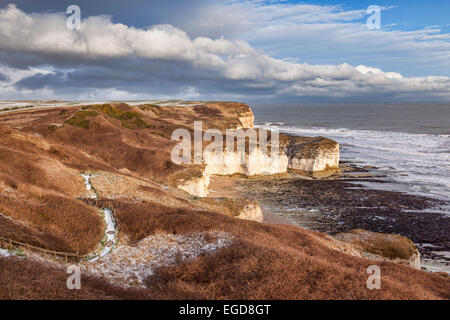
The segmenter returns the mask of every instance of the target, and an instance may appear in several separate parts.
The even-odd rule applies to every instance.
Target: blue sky
[[[371,5],[376,5],[388,7],[393,6],[397,7],[383,13],[383,24],[394,24],[403,29],[408,29],[410,30],[435,25],[439,25],[448,30],[450,23],[450,1],[444,0],[434,0],[429,1],[419,0],[379,0],[375,1],[357,0],[331,0],[327,1],[309,1],[306,3],[342,5],[346,8],[353,9],[366,8]]]
[[[0,99],[45,97],[60,98],[155,98],[176,97],[190,99],[216,99],[258,101],[274,100],[305,101],[348,101],[378,99],[397,101],[450,101],[450,1],[441,0],[429,1],[352,1],[348,0],[300,1],[229,0],[223,1],[197,0],[186,1],[134,0],[121,1],[55,0],[30,1],[26,0],[0,0]],[[80,5],[83,23],[80,30],[68,30],[65,26],[65,9],[72,4]],[[380,30],[368,30],[366,8],[372,4],[382,7]]]
[[[141,27],[156,23],[164,23],[164,18],[170,15],[176,15],[176,9],[179,5],[185,10],[188,3],[194,8],[199,4],[204,5],[205,1],[180,1],[176,0],[166,1],[136,0],[138,1],[113,1],[117,3],[106,5],[101,1],[78,1],[68,0],[50,1],[46,0],[36,1],[23,0],[19,1],[9,1],[1,0],[0,4],[4,5],[12,2],[17,4],[28,12],[57,11],[63,11],[69,4],[79,4],[86,9],[86,15],[110,14],[114,16],[114,21],[136,26]],[[355,10],[365,8],[371,5],[376,5],[388,7],[395,6],[396,8],[383,13],[383,23],[388,24],[394,24],[401,28],[410,30],[429,26],[438,25],[444,29],[449,30],[450,26],[450,1],[444,0],[433,0],[429,1],[419,0],[378,0],[374,1],[360,0],[323,0],[321,1],[282,1],[287,3],[326,5],[338,5],[348,10],[352,9]]]

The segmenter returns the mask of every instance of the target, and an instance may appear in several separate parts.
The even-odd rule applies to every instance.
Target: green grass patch
[[[88,117],[96,116],[99,114],[98,112],[89,110],[90,111],[79,111],[74,114],[71,118],[65,121],[65,123],[66,123],[73,126],[78,127],[85,129],[88,129],[90,125],[90,121],[85,118]]]
[[[81,111],[77,112],[77,115],[81,117],[94,116],[100,115],[99,114],[99,113],[95,111],[87,110],[89,111]]]
[[[107,104],[104,105],[97,105],[91,106],[91,108],[107,116],[121,121],[122,126],[129,129],[144,128],[155,128],[144,120],[141,115],[137,112],[133,111],[125,111]]]
[[[145,112],[147,111],[151,111],[159,114],[160,112],[161,114],[162,108],[160,106],[151,104],[146,104],[148,105],[141,105],[140,104],[139,109]]]
[[[22,249],[16,248],[10,251],[13,255],[23,258],[26,258],[27,256],[25,252]]]
[[[90,121],[82,118],[77,117],[73,117],[69,119],[64,122],[66,123],[73,126],[78,127],[85,129],[88,129],[90,125]]]

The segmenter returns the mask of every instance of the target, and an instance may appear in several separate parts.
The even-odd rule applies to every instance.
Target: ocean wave
[[[399,189],[404,192],[437,198],[446,200],[450,199],[450,146],[449,135],[441,134],[428,134],[397,132],[374,130],[360,130],[344,128],[328,128],[318,127],[302,128],[290,125],[278,125],[271,123],[260,127],[268,129],[278,129],[283,133],[304,136],[324,136],[338,141],[341,146],[341,156],[342,160],[358,162],[379,167],[390,179],[397,184]]]

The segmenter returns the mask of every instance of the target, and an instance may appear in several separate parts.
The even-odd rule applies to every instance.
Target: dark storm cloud
[[[99,89],[118,88],[132,94],[165,95],[181,96],[190,88],[195,88],[196,92],[206,97],[209,96],[213,97],[223,95],[225,91],[228,98],[246,96],[267,96],[275,94],[278,89],[273,87],[265,88],[252,87],[252,83],[247,81],[238,81],[224,79],[206,70],[196,68],[185,62],[163,61],[147,61],[128,59],[115,59],[102,66],[83,66],[71,71],[37,74],[25,78],[15,83],[16,89],[36,90],[50,88],[62,94],[70,94],[86,92],[94,88]]]

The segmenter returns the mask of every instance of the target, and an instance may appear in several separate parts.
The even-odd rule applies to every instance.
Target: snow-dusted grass
[[[0,257],[7,257],[11,256],[11,254],[8,250],[2,249],[0,249]]]
[[[132,287],[145,288],[145,279],[153,274],[156,269],[163,266],[170,266],[183,261],[193,259],[204,253],[208,254],[213,253],[223,247],[228,246],[232,243],[232,235],[221,232],[210,232],[208,233],[194,233],[181,235],[165,234],[158,234],[149,236],[138,242],[136,246],[131,246],[121,245],[115,250],[96,262],[84,264],[84,269],[95,276],[101,276],[108,280],[113,284],[123,287]]]

